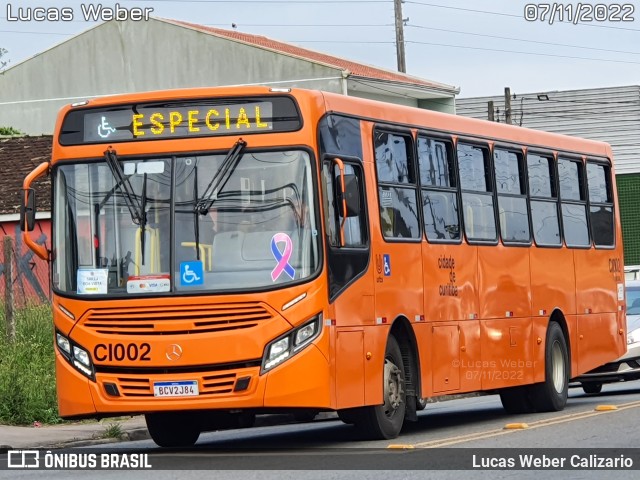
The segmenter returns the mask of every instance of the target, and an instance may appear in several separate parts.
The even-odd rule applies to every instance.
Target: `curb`
[[[90,446],[99,445],[132,441],[147,440],[151,438],[146,428],[138,428],[123,432],[122,438],[100,438],[81,440],[75,440],[52,445],[55,448],[69,448]]]

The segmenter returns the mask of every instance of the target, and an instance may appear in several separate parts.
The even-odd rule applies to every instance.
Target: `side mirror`
[[[36,205],[36,197],[34,189],[30,188],[23,190],[24,194],[23,201],[21,204],[20,217],[20,223],[21,229],[25,232],[33,231],[35,227]]]
[[[346,217],[352,217],[360,215],[359,190],[358,180],[355,174],[344,174],[344,192],[340,181],[336,181],[339,204],[344,200],[346,205]]]

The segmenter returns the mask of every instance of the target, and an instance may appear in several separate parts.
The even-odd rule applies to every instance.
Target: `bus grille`
[[[198,306],[188,305],[173,307],[164,307],[133,309],[129,308],[125,309],[90,310],[82,322],[84,326],[91,329],[100,334],[125,335],[166,335],[208,333],[251,328],[257,326],[261,322],[271,319],[273,315],[262,303],[250,303]]]
[[[194,380],[198,380],[199,388],[199,396],[208,395],[222,395],[232,393],[235,385],[237,373],[230,373],[221,374],[205,375],[200,374],[191,376]],[[117,377],[117,386],[122,396],[127,397],[154,397],[153,385],[150,379],[139,377]]]

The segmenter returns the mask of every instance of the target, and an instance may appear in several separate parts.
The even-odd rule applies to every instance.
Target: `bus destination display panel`
[[[77,145],[109,142],[110,143],[145,140],[164,139],[291,131],[298,130],[301,126],[300,114],[293,100],[287,97],[267,98],[220,99],[174,102],[152,103],[101,108],[76,110],[68,113],[63,123],[60,139],[61,145]]]

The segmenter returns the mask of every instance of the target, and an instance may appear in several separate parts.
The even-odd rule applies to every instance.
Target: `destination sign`
[[[267,98],[219,99],[116,106],[105,108],[72,110],[65,118],[60,136],[60,144],[71,145],[93,143],[108,143],[162,139],[291,131],[299,129],[302,124],[295,102],[288,97]]]

